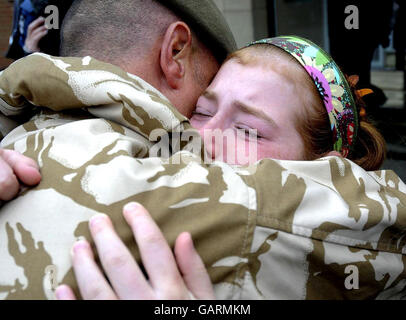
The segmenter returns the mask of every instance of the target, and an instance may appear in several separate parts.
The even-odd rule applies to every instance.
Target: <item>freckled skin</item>
[[[231,129],[235,132],[239,129],[249,130],[254,129],[258,130],[257,148],[256,159],[270,158],[288,160],[304,160],[304,152],[303,141],[295,126],[298,113],[302,113],[303,106],[293,84],[272,69],[265,70],[260,66],[244,66],[232,60],[224,64],[204,95],[202,95],[198,101],[196,110],[191,119],[192,125],[199,130],[204,138],[207,149],[214,159],[218,159],[219,149],[215,147],[211,137],[207,134],[208,130],[218,129],[223,130]],[[248,143],[251,139],[247,136],[239,136],[235,133],[236,141],[243,143],[231,144],[224,140],[223,153],[230,152],[231,148],[235,149],[235,154],[248,153]],[[235,159],[225,159],[228,163],[243,165],[253,161],[255,157],[241,161],[236,156]],[[242,104],[252,109],[262,111],[264,115],[258,115],[257,112],[252,113],[239,106]],[[269,117],[274,124],[267,122],[264,117]]]

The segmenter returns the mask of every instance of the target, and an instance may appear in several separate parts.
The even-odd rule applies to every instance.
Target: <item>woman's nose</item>
[[[200,135],[203,137],[204,144],[209,156],[214,160],[218,155],[222,153],[221,147],[219,147],[223,145],[223,139],[224,133],[227,128],[226,119],[221,117],[222,116],[218,114],[213,117],[202,126],[199,130]]]

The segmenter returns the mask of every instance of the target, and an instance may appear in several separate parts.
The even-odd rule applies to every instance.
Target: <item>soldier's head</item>
[[[89,56],[116,65],[131,73],[138,75],[162,92],[182,114],[189,117],[194,109],[198,98],[210,83],[228,53],[235,49],[235,41],[223,17],[212,0],[75,0],[62,25],[61,56]]]

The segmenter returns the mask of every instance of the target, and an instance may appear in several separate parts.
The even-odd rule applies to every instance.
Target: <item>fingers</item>
[[[17,178],[27,185],[32,186],[37,185],[41,180],[41,175],[39,171],[39,167],[35,161],[27,157],[26,157],[15,151],[7,150],[0,149],[0,158],[4,158],[3,159],[15,174]]]
[[[55,294],[57,300],[77,300],[72,290],[69,286],[63,285],[61,285],[56,289]]]
[[[32,43],[37,43],[41,39],[48,33],[48,29],[44,26],[43,27],[39,27],[39,28],[34,30],[30,36],[30,41],[31,39]]]
[[[153,292],[148,282],[145,278],[134,258],[114,230],[111,220],[105,215],[97,215],[91,219],[90,224],[91,233],[96,245],[100,260],[112,286],[120,299],[128,300],[132,299],[136,300],[141,299],[153,299]]]
[[[75,244],[72,251],[73,259],[73,267],[74,271],[81,295],[86,300],[113,300],[117,298],[107,281],[94,260],[94,258],[89,242],[81,240]]]
[[[85,241],[80,241],[76,243],[72,251],[73,255],[73,267],[82,297],[87,300],[132,299],[192,299],[191,292],[197,299],[214,299],[214,294],[209,276],[201,259],[193,246],[193,242],[189,233],[183,233],[178,237],[175,247],[176,261],[168,244],[159,228],[144,207],[136,203],[131,203],[124,208],[124,216],[133,231],[136,240],[138,244],[145,269],[149,276],[149,283],[145,278],[132,255],[116,233],[109,217],[105,215],[97,215],[90,220],[90,230],[96,245],[103,268],[110,282],[109,284],[104,275],[95,262],[89,243]],[[57,299],[64,300],[76,300],[75,295],[68,286],[61,286],[56,290]]]
[[[200,300],[211,300],[215,299],[212,283],[202,260],[200,256],[195,249],[193,243],[191,235],[188,233],[182,233],[178,238],[175,245],[175,254],[178,265],[186,285],[190,292],[193,293],[194,297]]]
[[[32,32],[33,30],[37,29],[37,28],[45,23],[45,19],[44,17],[40,17],[38,18],[29,24],[27,31],[28,34]]]
[[[25,46],[32,52],[36,52],[40,51],[39,45],[39,41],[48,33],[48,29],[44,26],[41,26],[34,30],[29,34],[28,34],[25,42]]]
[[[31,52],[39,52],[40,50],[39,45],[38,45],[40,40],[48,33],[48,29],[46,25],[44,25],[45,21],[44,17],[39,17],[30,24],[28,28],[27,37],[25,43],[25,48]]]
[[[24,183],[31,186],[38,184],[40,182],[41,178],[38,165],[33,160],[22,155],[17,152],[9,150],[0,149],[0,200],[7,201],[11,200],[19,193],[20,185],[19,178]]]
[[[171,250],[167,242],[159,228],[144,207],[136,203],[131,203],[124,208],[124,215],[126,220],[132,229],[139,248],[144,267],[148,274],[151,285],[160,296],[164,296],[167,299],[175,298],[178,299],[182,296],[182,293],[187,291],[180,274],[175,260]],[[164,270],[163,263],[165,264]]]
[[[0,156],[0,200],[7,201],[11,200],[12,199],[18,194],[19,190],[19,183],[13,171],[7,162],[5,162]]]

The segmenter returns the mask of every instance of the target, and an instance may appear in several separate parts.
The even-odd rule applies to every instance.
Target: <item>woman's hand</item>
[[[0,149],[0,200],[8,201],[14,198],[18,193],[20,189],[20,181],[27,185],[32,186],[37,185],[41,179],[39,168],[35,161],[22,155],[15,151]]]
[[[24,50],[28,53],[40,52],[39,43],[39,42],[48,32],[48,30],[45,24],[45,18],[41,17],[40,17],[35,20],[29,24],[27,32],[27,36],[25,42]]]
[[[80,241],[73,246],[73,267],[82,297],[86,300],[108,300],[113,299],[136,300],[167,300],[214,299],[213,288],[208,274],[200,257],[194,247],[190,234],[184,232],[177,238],[174,256],[168,244],[160,230],[145,208],[138,204],[132,203],[124,207],[124,217],[132,229],[139,248],[142,260],[149,279],[147,280],[128,249],[120,239],[114,230],[111,220],[106,215],[98,215],[90,220],[90,230],[96,245],[103,268],[111,284],[110,285],[95,262],[91,248],[88,242]],[[56,291],[57,300],[72,300],[76,299],[71,289],[67,286],[59,286]]]

